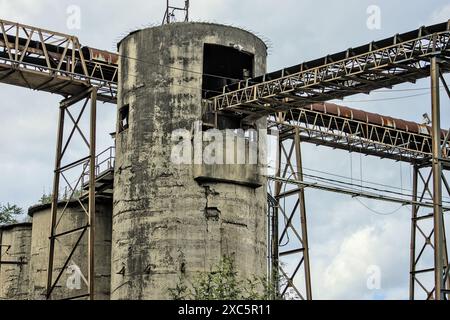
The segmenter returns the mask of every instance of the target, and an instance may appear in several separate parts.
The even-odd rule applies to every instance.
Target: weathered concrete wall
[[[0,300],[29,300],[29,266],[31,246],[31,236],[32,230],[31,223],[23,223],[9,226],[0,227],[1,261],[6,263],[0,265]]]
[[[30,281],[30,295],[33,300],[44,300],[46,294],[48,262],[49,256],[51,212],[50,205],[31,207],[29,213],[33,218],[30,270],[31,274]],[[100,300],[108,300],[110,295],[110,277],[112,204],[112,200],[97,200],[96,207],[95,274],[95,299]],[[86,225],[87,217],[78,202],[71,202],[57,229],[57,234]],[[60,238],[56,243],[53,279],[55,280],[57,275],[80,235],[80,232]],[[81,290],[67,288],[67,282],[71,274],[65,271],[52,296],[55,300],[67,298],[87,293],[86,286],[82,279]],[[74,254],[72,262],[80,268],[83,274],[87,279],[87,232]]]
[[[191,130],[195,121],[202,120],[201,93],[204,43],[228,46],[232,43],[242,45],[245,51],[255,54],[255,75],[262,75],[266,70],[266,47],[260,39],[243,30],[214,24],[192,23],[182,23],[136,31],[125,38],[120,45],[120,70],[118,108],[130,105],[129,128],[117,136],[113,219],[112,272],[111,299],[169,299],[168,289],[174,288],[180,276],[192,277],[196,272],[207,271],[225,255],[235,256],[237,269],[242,277],[264,276],[266,271],[266,190],[261,180],[263,187],[256,188],[239,183],[217,181],[210,179],[195,180],[196,174],[216,171],[211,169],[194,171],[194,165],[176,165],[171,162],[171,132],[178,129]],[[254,176],[245,172],[243,176]]]

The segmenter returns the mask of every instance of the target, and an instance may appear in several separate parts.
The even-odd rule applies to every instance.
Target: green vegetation
[[[195,277],[192,283],[188,284],[185,275],[181,276],[177,285],[174,289],[169,289],[170,297],[174,300],[242,300],[276,300],[281,299],[275,289],[275,285],[271,284],[267,279],[259,278],[248,279],[243,281],[238,275],[235,269],[234,259],[229,257],[224,257],[218,265],[210,272],[204,272]]]
[[[44,193],[39,201],[40,202],[38,203],[43,205],[52,203],[52,195],[50,194],[48,195]]]
[[[81,190],[76,190],[72,195],[66,191],[60,200],[64,201],[68,201],[70,196],[73,196],[69,199],[72,200],[78,199],[84,195],[84,192]],[[39,201],[39,204],[45,205],[46,204],[51,204],[53,199],[53,198],[52,194],[48,194],[44,193]]]
[[[0,203],[0,225],[4,225],[11,224],[19,222],[16,218],[16,217],[23,214],[23,209],[19,207],[16,205],[12,205],[8,203],[5,205],[1,205]]]

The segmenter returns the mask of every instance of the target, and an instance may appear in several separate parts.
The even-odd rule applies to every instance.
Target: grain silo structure
[[[29,267],[31,247],[31,239],[32,227],[31,223],[19,223],[15,224],[0,226],[0,300],[29,300],[29,279],[30,281]]]
[[[28,213],[33,221],[30,237],[31,251],[29,265],[30,279],[29,283],[30,299],[35,300],[46,300],[46,295],[48,270],[51,211],[51,204],[41,204],[30,208]],[[52,300],[60,300],[75,296],[80,296],[85,292],[87,268],[87,238],[83,237],[75,249],[67,267],[63,270],[64,264],[80,235],[69,233],[63,237],[57,243],[58,248],[54,263],[54,271],[64,271],[53,291]],[[98,231],[95,244],[96,251],[95,260],[95,279],[96,283],[94,295],[96,300],[110,300],[110,269],[111,247],[111,223],[112,203],[110,199],[98,198],[96,209],[96,227]],[[59,206],[61,210],[65,207],[65,213],[61,217],[58,223],[59,230],[64,233],[86,223],[87,217],[81,205],[87,206],[82,201],[72,200],[66,204],[61,202]]]
[[[132,33],[119,43],[120,61],[118,103],[118,130],[116,138],[116,154],[113,216],[111,288],[111,299],[169,299],[169,289],[174,288],[179,278],[184,276],[189,279],[199,272],[209,271],[225,256],[232,256],[235,260],[240,277],[265,276],[267,264],[266,182],[258,169],[260,165],[195,161],[193,154],[191,163],[173,163],[174,132],[181,131],[198,134],[211,128],[208,124],[199,122],[205,120],[202,100],[222,89],[224,85],[264,74],[266,70],[267,47],[258,37],[242,29],[210,23],[175,23],[141,30]],[[266,130],[266,120],[257,120],[248,125],[237,119],[219,116],[216,120],[217,129],[237,132],[241,129]],[[232,146],[224,145],[222,150],[215,151],[225,158]]]

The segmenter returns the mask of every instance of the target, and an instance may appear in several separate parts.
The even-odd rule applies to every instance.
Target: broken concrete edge
[[[18,223],[15,223],[3,225],[0,225],[0,231],[5,231],[21,227],[27,228],[31,228],[32,227],[32,223],[30,222],[22,222]]]
[[[230,179],[222,178],[212,178],[209,176],[197,176],[193,179],[196,180],[199,184],[216,183],[223,183],[227,184],[238,185],[252,188],[257,189],[261,188],[263,186],[261,182],[257,181],[239,181]]]
[[[208,26],[218,26],[236,29],[247,33],[259,40],[263,43],[267,51],[268,48],[269,50],[269,46],[260,36],[256,35],[249,30],[244,29],[246,28],[230,25],[217,23],[213,22],[195,21],[190,21],[188,22],[175,22],[170,24],[170,26],[177,25],[195,24]],[[169,27],[168,26],[167,24],[162,26],[160,25],[151,25],[145,28],[140,28],[130,32],[120,40],[117,44],[117,48],[119,48],[121,44],[125,39],[134,34],[146,29],[159,28]]]
[[[39,212],[43,210],[50,209],[52,205],[51,203],[46,203],[48,204],[39,204],[32,206],[28,209],[28,215],[29,217],[33,217],[36,212]],[[72,208],[76,207],[80,205],[80,201],[84,203],[88,203],[87,199],[83,199],[81,200],[77,199],[73,199],[69,201],[61,201],[58,203],[58,207],[63,207],[67,205],[68,208]],[[104,202],[111,202],[111,199],[101,197],[97,197],[95,201],[99,203]]]

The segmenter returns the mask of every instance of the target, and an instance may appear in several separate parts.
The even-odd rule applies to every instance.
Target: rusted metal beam
[[[280,134],[285,137],[294,137],[298,128],[303,141],[316,144],[385,158],[417,164],[428,161],[432,156],[432,144],[431,127],[413,122],[393,118],[327,103],[323,104],[315,104],[275,114],[271,114],[268,120],[270,129],[277,129]],[[444,147],[443,154],[445,159],[450,158],[450,144],[447,139],[449,132],[441,130],[441,140]]]
[[[52,199],[51,216],[50,236],[49,255],[49,260],[47,272],[47,290],[46,295],[47,299],[50,299],[53,288],[53,273],[55,250],[55,241],[57,217],[59,198],[60,173],[61,163],[61,155],[63,143],[64,135],[65,107],[61,105],[60,107],[59,116],[57,136],[56,152],[55,157],[55,167],[53,185]]]
[[[13,85],[28,87],[35,90],[40,90],[60,94],[64,96],[75,95],[93,85],[98,88],[98,100],[106,102],[115,102],[117,91],[118,61],[118,54],[82,46],[77,37],[57,32],[0,19],[0,50],[0,64],[11,71],[1,82]],[[22,79],[20,80],[12,76],[14,71],[20,72]],[[51,80],[55,82],[51,90],[46,86]]]

